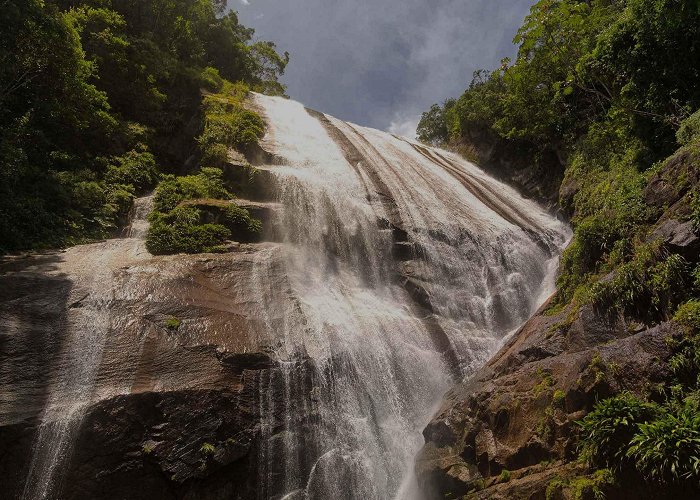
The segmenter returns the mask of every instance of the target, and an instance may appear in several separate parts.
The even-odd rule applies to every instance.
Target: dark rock
[[[661,239],[672,252],[680,254],[687,259],[691,261],[695,261],[700,253],[700,237],[694,230],[692,221],[681,222],[675,219],[667,219],[655,228],[650,237],[650,240]]]
[[[522,498],[543,498],[549,478],[555,477],[545,468],[538,469],[539,479],[535,480],[524,473],[544,461],[558,464],[566,470],[580,466],[561,465],[573,458],[576,438],[574,422],[591,409],[596,401],[622,390],[642,391],[648,386],[663,381],[668,374],[666,362],[671,353],[666,338],[679,332],[672,322],[637,332],[631,331],[624,324],[600,316],[589,306],[575,312],[567,308],[555,315],[537,314],[513,336],[488,364],[447,394],[442,408],[424,430],[426,444],[417,459],[416,472],[420,486],[432,498],[455,498],[470,491],[477,498]],[[507,485],[496,485],[498,476],[503,469],[509,469],[515,476]],[[487,488],[481,492],[471,491],[484,484]],[[555,391],[563,396],[554,397]]]

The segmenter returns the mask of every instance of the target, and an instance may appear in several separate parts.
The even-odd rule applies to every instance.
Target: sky
[[[280,52],[289,51],[291,59],[283,78],[289,96],[309,107],[351,122],[413,137],[420,115],[433,104],[461,94],[468,85],[475,70],[496,68],[503,57],[513,57],[516,52],[512,39],[533,2],[529,0],[229,0],[229,6],[238,11],[240,22],[256,30],[256,38],[275,42]]]

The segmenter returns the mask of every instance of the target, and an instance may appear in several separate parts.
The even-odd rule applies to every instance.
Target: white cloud
[[[249,0],[240,0],[241,3],[246,6],[249,6],[250,4]]]
[[[291,60],[283,80],[288,86],[287,94],[310,107],[362,125],[394,131],[399,134],[414,136],[418,117],[434,103],[460,95],[469,84],[474,69],[497,67],[502,57],[514,55],[515,48],[510,41],[534,0],[382,0],[362,1],[340,0],[239,0],[249,6],[239,10],[241,22],[255,29],[257,38],[275,41],[279,50],[291,52]]]
[[[413,139],[416,139],[416,131],[419,120],[419,117],[415,116],[401,116],[401,114],[397,114],[388,127],[388,132],[397,135]]]

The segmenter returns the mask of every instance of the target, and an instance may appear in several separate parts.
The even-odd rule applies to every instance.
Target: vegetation
[[[164,323],[167,330],[176,330],[180,327],[181,323],[181,320],[173,316],[167,318]]]
[[[511,474],[509,470],[505,469],[502,469],[499,475],[499,482],[506,482],[510,481],[511,477]]]
[[[200,447],[200,452],[205,455],[212,455],[216,453],[216,447],[213,445],[209,443],[205,443]]]
[[[496,71],[477,71],[467,91],[460,97],[435,106],[424,114],[418,129],[419,137],[427,143],[448,143],[461,150],[477,151],[486,143],[504,156],[521,158],[523,163],[536,166],[544,177],[565,172],[560,204],[569,214],[576,233],[562,260],[557,301],[552,305],[565,304],[576,298],[627,312],[636,306],[655,319],[669,318],[683,297],[666,297],[668,290],[677,290],[688,278],[688,268],[679,260],[666,264],[664,255],[652,255],[644,242],[649,225],[659,214],[644,202],[643,189],[660,162],[679,146],[696,150],[698,133],[700,90],[697,62],[700,58],[700,12],[693,0],[541,0],[534,6],[514,40],[520,47],[516,61],[504,60]],[[591,294],[591,285],[627,262],[620,275]],[[641,265],[657,266],[641,272]]]
[[[152,254],[216,252],[224,250],[223,243],[235,233],[241,239],[250,239],[261,231],[261,222],[250,217],[248,211],[237,206],[233,201],[217,202],[217,200],[229,200],[233,197],[224,184],[222,170],[217,168],[202,168],[198,174],[178,177],[166,175],[157,188],[154,199],[154,209],[149,216],[150,225],[145,245]]]
[[[210,157],[209,138],[216,138],[216,144],[241,145],[262,132],[261,119],[240,107],[242,88],[281,95],[285,88],[277,81],[288,61],[288,55],[280,56],[272,43],[253,40],[253,31],[239,24],[235,13],[226,10],[226,0],[142,0],[134,3],[121,0],[28,0],[4,5],[0,14],[0,61],[0,188],[0,252],[68,245],[111,235],[124,224],[134,196],[154,188],[160,172],[182,172],[187,158],[205,156],[203,166],[218,166]],[[236,105],[223,105],[206,122],[200,113],[212,109],[214,96],[208,96],[203,107],[201,90],[226,93],[232,87],[238,88]],[[198,156],[198,144],[208,146]]]
[[[560,179],[559,204],[574,226],[574,236],[561,261],[557,294],[549,309],[554,314],[569,306],[569,316],[561,324],[564,328],[582,304],[592,304],[600,313],[649,325],[673,319],[685,333],[668,340],[674,353],[669,362],[670,377],[660,387],[643,396],[625,392],[601,401],[580,422],[580,456],[591,468],[606,471],[586,494],[601,495],[613,471],[617,480],[641,482],[687,497],[697,495],[700,473],[699,409],[700,385],[700,256],[690,251],[682,252],[650,236],[660,216],[690,222],[696,234],[700,231],[700,65],[700,10],[696,0],[540,0],[534,5],[514,41],[520,46],[516,60],[505,59],[495,71],[477,71],[468,89],[459,97],[431,107],[423,116],[418,128],[419,138],[429,144],[445,144],[472,159],[530,167],[543,184],[550,178]],[[597,353],[582,375],[601,382],[615,371]],[[593,475],[577,481],[560,481],[548,488],[548,497],[566,488],[576,496],[593,485]],[[549,438],[552,408],[548,408],[536,431],[545,441]],[[660,201],[650,198],[654,180],[666,190]],[[558,407],[565,394],[554,394],[551,406]],[[537,394],[549,387],[545,380],[536,387]],[[547,335],[554,335],[561,326],[556,323]]]

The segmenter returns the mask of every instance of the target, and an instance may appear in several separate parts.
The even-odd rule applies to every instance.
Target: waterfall
[[[261,144],[270,161],[257,167],[273,174],[281,212],[282,245],[269,251],[281,252],[291,290],[272,290],[260,265],[253,292],[264,298],[260,317],[283,317],[284,321],[267,321],[268,341],[281,368],[260,376],[261,445],[259,452],[259,498],[310,499],[374,499],[407,498],[413,494],[412,473],[414,455],[422,444],[421,432],[449,385],[482,364],[512,330],[524,322],[553,290],[553,278],[557,257],[568,235],[568,228],[534,204],[456,155],[305,109],[301,104],[281,98],[255,95],[254,102],[265,118],[269,129]]]
[[[96,377],[102,361],[102,355],[111,326],[110,308],[114,298],[113,269],[148,255],[144,240],[148,225],[146,218],[152,207],[152,196],[146,196],[135,200],[134,213],[127,237],[94,244],[72,247],[56,271],[74,277],[75,282],[70,294],[69,303],[67,344],[60,354],[58,376],[52,380],[48,392],[49,398],[46,404],[32,449],[32,456],[22,496],[22,500],[37,500],[54,497],[60,489],[61,468],[70,458],[73,443],[88,405],[92,403]]]
[[[422,431],[450,386],[483,364],[498,347],[551,294],[558,255],[569,235],[567,226],[457,155],[308,110],[294,101],[254,94],[252,103],[269,125],[254,159],[265,180],[263,201],[238,201],[269,208],[268,242],[232,245],[229,254],[150,256],[144,242],[152,197],[138,198],[126,237],[73,247],[32,272],[69,280],[57,347],[51,354],[50,373],[26,386],[46,396],[23,489],[23,499],[60,498],[64,471],[76,467],[73,448],[83,425],[102,403],[144,392],[159,394],[204,390],[241,395],[251,426],[242,428],[250,444],[245,467],[257,470],[253,485],[260,500],[420,499],[413,475],[414,456],[423,444]],[[177,446],[188,465],[196,462],[203,435],[187,442],[187,429],[180,429]],[[175,492],[190,486],[157,449],[147,460],[158,460]],[[33,352],[33,338],[24,332],[13,339],[13,352]],[[251,354],[267,361],[256,366],[243,363],[237,373],[224,359],[242,359]],[[161,323],[172,314],[182,318],[178,332],[165,331]],[[11,414],[18,408],[0,403],[0,415]],[[128,452],[138,456],[140,443]]]

